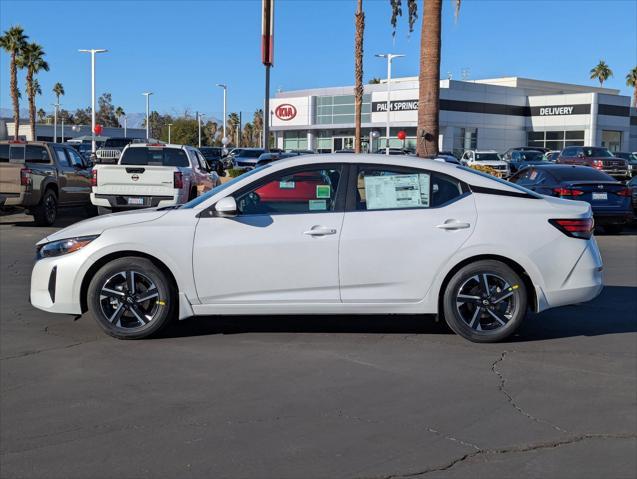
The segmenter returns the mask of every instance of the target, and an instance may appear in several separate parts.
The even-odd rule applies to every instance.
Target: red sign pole
[[[270,92],[270,69],[273,64],[273,48],[274,40],[273,36],[274,30],[274,0],[262,0],[262,62],[265,67],[265,91],[263,115],[263,144],[265,151],[269,151],[269,146],[270,110],[269,106]]]

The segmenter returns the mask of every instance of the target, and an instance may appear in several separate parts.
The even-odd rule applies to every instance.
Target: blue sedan
[[[607,174],[594,168],[582,166],[551,164],[526,167],[511,177],[510,181],[544,195],[560,197],[567,199],[585,201],[591,204],[596,225],[601,226],[607,233],[616,234],[621,232],[625,224],[633,220],[633,212],[631,202],[631,189]]]

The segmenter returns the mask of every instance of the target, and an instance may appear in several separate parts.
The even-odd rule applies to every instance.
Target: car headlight
[[[50,242],[39,246],[37,250],[37,259],[59,256],[74,252],[84,247],[98,237],[100,235],[95,235],[91,236],[86,236],[71,238]]]

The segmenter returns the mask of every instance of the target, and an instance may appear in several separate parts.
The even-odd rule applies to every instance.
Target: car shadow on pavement
[[[444,322],[436,322],[434,316],[407,315],[312,315],[270,316],[204,316],[176,322],[164,332],[161,337],[182,337],[221,334],[264,333],[315,333],[394,334],[399,335],[410,334],[439,335],[452,334]],[[595,301],[578,305],[557,308],[538,314],[530,314],[519,330],[508,340],[511,342],[535,341],[580,336],[592,336],[632,332],[637,332],[637,287],[607,286]]]

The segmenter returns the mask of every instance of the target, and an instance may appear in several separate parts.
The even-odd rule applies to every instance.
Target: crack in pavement
[[[502,373],[497,369],[497,365],[504,360],[508,353],[507,351],[503,351],[498,359],[493,362],[491,368],[492,372],[498,376],[499,380],[498,390],[503,393],[513,408],[521,414],[535,422],[547,425],[556,430],[563,433],[568,433],[568,431],[562,428],[557,425],[543,419],[534,416],[520,407],[513,398],[506,388],[505,389],[506,380]]]
[[[382,476],[375,476],[379,479],[395,479],[419,477],[434,472],[439,472],[448,470],[465,461],[479,456],[502,455],[513,453],[521,453],[547,449],[551,449],[584,441],[594,439],[637,439],[637,434],[633,433],[620,433],[616,434],[583,434],[555,441],[535,443],[531,444],[489,449],[481,449],[474,452],[468,453],[440,466],[433,467],[414,472],[402,474],[393,474]]]
[[[35,355],[46,352],[68,349],[85,344],[97,341],[99,339],[92,339],[92,340],[76,342],[65,346],[59,347],[41,349],[37,350],[27,351],[17,354],[0,358],[0,361],[4,361],[14,359]]]
[[[482,448],[473,443],[467,442],[449,435],[444,434],[428,426],[427,431],[428,431],[444,438],[444,439],[452,441],[461,444],[461,445],[475,449],[477,451],[481,451]]]

